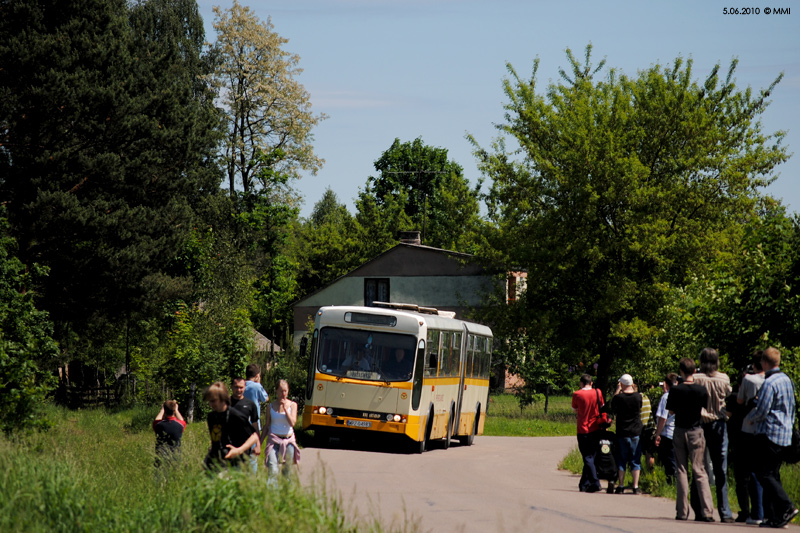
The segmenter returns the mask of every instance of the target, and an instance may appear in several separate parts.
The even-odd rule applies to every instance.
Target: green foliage
[[[28,268],[35,262],[50,268],[41,290],[40,303],[53,319],[65,362],[74,356],[73,348],[104,355],[96,363],[116,371],[123,359],[109,360],[109,353],[126,354],[133,326],[158,314],[164,302],[189,295],[186,279],[171,272],[175,250],[180,248],[193,219],[192,209],[218,187],[220,175],[213,159],[219,137],[219,117],[203,75],[207,68],[201,53],[204,41],[203,26],[195,2],[156,0],[131,4],[121,0],[91,0],[76,6],[50,1],[33,3],[13,0],[0,6],[0,131],[4,132],[0,154],[0,195],[7,206],[12,233],[20,244],[20,258]]]
[[[42,416],[42,408],[46,395],[52,388],[54,379],[48,374],[39,369],[57,356],[57,346],[52,338],[52,326],[46,313],[37,309],[34,302],[33,274],[40,276],[46,274],[35,265],[31,273],[27,272],[23,264],[15,257],[16,243],[7,233],[8,227],[4,214],[4,210],[0,209],[0,429],[5,433],[30,428],[42,428],[47,426],[47,422]]]
[[[224,11],[218,6],[213,8],[215,15],[214,28],[218,35],[211,52],[215,67],[211,78],[218,92],[224,115],[225,138],[222,147],[222,159],[226,170],[230,195],[235,196],[238,183],[246,195],[262,187],[271,189],[271,184],[262,182],[264,170],[275,170],[284,175],[298,177],[301,170],[308,170],[315,174],[325,161],[314,155],[312,129],[327,116],[313,114],[309,94],[296,78],[302,71],[298,66],[301,57],[282,48],[289,40],[276,33],[270,19],[261,22],[250,8],[234,1],[231,7]],[[280,160],[273,163],[264,160],[259,154],[269,154],[279,149],[285,154]]]
[[[297,278],[299,295],[308,295],[357,267],[366,259],[364,250],[372,241],[360,233],[360,229],[356,221],[343,204],[339,203],[337,196],[331,189],[327,189],[323,196],[315,205],[308,220],[294,226],[292,247],[298,271]]]
[[[490,237],[491,253],[509,269],[527,269],[529,284],[521,302],[528,314],[519,324],[540,350],[556,349],[569,364],[598,362],[598,382],[602,388],[611,372],[651,358],[646,349],[660,333],[659,313],[673,287],[680,287],[694,275],[703,272],[718,258],[733,253],[743,225],[757,205],[758,189],[773,180],[773,169],[789,156],[782,144],[783,133],[765,134],[758,119],[768,104],[768,97],[780,78],[754,96],[751,89],[739,90],[734,83],[735,60],[722,80],[718,64],[701,84],[692,78],[692,60],[676,59],[671,66],[652,65],[632,79],[611,69],[603,80],[595,77],[604,65],[592,66],[590,45],[582,64],[568,51],[569,71],[561,71],[562,81],[539,91],[536,60],[531,78],[523,80],[509,64],[510,78],[505,80],[506,121],[497,128],[519,146],[518,156],[506,149],[504,136],[494,141],[491,152],[475,145],[482,171],[493,183],[487,198],[490,218],[497,228]]]
[[[481,183],[474,189],[470,188],[469,183],[463,176],[462,166],[447,160],[447,149],[426,146],[420,137],[411,142],[402,143],[397,138],[373,165],[379,175],[368,179],[365,189],[359,193],[357,218],[367,235],[381,241],[387,239],[397,241],[397,231],[416,229],[422,232],[422,244],[461,251],[473,250],[480,226],[478,196]]]

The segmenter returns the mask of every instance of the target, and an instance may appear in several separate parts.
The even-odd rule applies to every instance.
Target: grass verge
[[[340,502],[328,497],[320,490],[303,488],[298,483],[285,483],[277,490],[267,489],[265,478],[230,472],[220,475],[208,475],[201,466],[208,440],[205,424],[197,423],[188,426],[183,439],[183,458],[178,467],[158,472],[153,467],[154,437],[149,425],[156,410],[140,408],[112,413],[104,410],[71,411],[52,407],[47,417],[57,422],[52,430],[9,440],[0,436],[0,531],[182,531],[354,531],[366,528],[375,531],[383,530],[381,524],[353,522],[346,517]]]
[[[510,394],[490,395],[486,420],[484,428],[484,435],[491,436],[566,436],[575,435],[576,427],[575,415],[571,407],[571,396],[554,396],[549,399],[546,414],[544,401],[521,409],[516,398]]]

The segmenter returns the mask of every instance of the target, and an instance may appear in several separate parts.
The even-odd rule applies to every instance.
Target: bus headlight
[[[320,407],[319,408],[319,414],[326,414],[327,410],[327,408],[323,406],[322,406]]]
[[[394,422],[400,422],[401,420],[401,416],[399,414],[395,414],[393,418]]]

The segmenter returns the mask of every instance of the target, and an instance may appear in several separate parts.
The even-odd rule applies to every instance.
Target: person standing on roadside
[[[761,363],[765,374],[765,381],[759,392],[756,407],[746,416],[744,425],[755,425],[755,473],[763,488],[764,521],[761,526],[782,528],[792,521],[798,514],[798,510],[791,501],[782,486],[780,469],[785,449],[791,444],[795,413],[795,400],[793,383],[787,375],[780,371],[780,351],[773,347],[763,351]]]
[[[693,485],[698,495],[698,507],[695,511],[695,521],[713,522],[713,501],[704,464],[705,452],[705,438],[703,433],[701,411],[708,403],[708,392],[705,387],[695,384],[694,379],[696,367],[695,362],[687,357],[679,361],[679,366],[682,382],[671,388],[666,407],[675,417],[673,440],[676,465],[676,520],[688,520],[690,507],[689,498],[690,494],[688,476],[689,461],[691,458],[693,477]]]
[[[577,415],[577,434],[578,448],[583,460],[583,469],[579,484],[579,491],[592,493],[599,491],[601,487],[595,465],[595,458],[598,449],[600,425],[600,416],[599,409],[604,403],[600,391],[592,388],[593,380],[590,374],[583,374],[580,379],[581,388],[573,393],[572,400],[572,407]]]
[[[256,405],[259,419],[257,429],[261,432],[261,405],[269,400],[269,396],[261,383],[261,371],[259,365],[255,364],[251,364],[246,367],[245,375],[246,379],[244,397],[250,400]]]
[[[708,402],[702,412],[702,427],[713,470],[717,500],[717,506],[721,521],[725,523],[730,523],[734,522],[728,499],[727,469],[728,436],[726,423],[727,415],[725,407],[725,399],[732,391],[729,375],[718,371],[719,357],[716,349],[705,347],[700,354],[700,371],[694,375],[694,382],[706,388],[709,394]]]
[[[251,424],[256,432],[259,432],[259,428],[260,422],[258,412],[258,408],[256,404],[244,396],[246,385],[245,379],[238,377],[232,379],[231,398],[231,409],[241,413]],[[261,439],[249,450],[246,453],[252,473],[256,475],[258,464],[257,458],[261,451]]]
[[[675,476],[675,458],[673,448],[673,437],[675,424],[674,419],[674,415],[667,410],[667,403],[669,396],[669,392],[673,386],[677,383],[677,374],[673,373],[668,373],[661,384],[664,392],[661,398],[656,412],[657,424],[655,435],[655,443],[657,450],[659,460],[664,468],[666,479],[668,484],[673,484]]]
[[[762,350],[756,350],[753,355],[753,359],[742,379],[735,401],[738,410],[737,417],[739,430],[733,451],[734,455],[734,470],[737,498],[741,510],[735,521],[755,525],[760,524],[763,520],[762,488],[754,473],[754,468],[756,456],[755,441],[755,434],[756,426],[752,424],[744,424],[744,419],[751,410],[755,407],[756,399],[765,379],[761,364]],[[736,412],[734,408],[728,411]]]
[[[275,486],[277,482],[277,477],[280,469],[285,478],[289,478],[292,472],[292,466],[300,463],[300,450],[297,444],[295,433],[293,428],[297,421],[298,411],[297,403],[289,399],[289,386],[287,380],[280,380],[275,392],[276,399],[270,404],[261,438],[267,441],[265,463],[268,473],[268,486]]]
[[[632,377],[628,374],[623,374],[619,380],[615,394],[611,401],[611,406],[616,416],[618,463],[618,485],[614,494],[623,494],[625,487],[624,483],[627,464],[631,469],[633,494],[640,494],[639,481],[641,470],[642,443],[640,439],[643,427],[641,418],[642,400],[642,395],[634,389]]]

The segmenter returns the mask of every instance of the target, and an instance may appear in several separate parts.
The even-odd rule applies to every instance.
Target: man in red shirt
[[[599,408],[604,404],[602,393],[592,387],[593,379],[589,374],[583,374],[580,379],[582,388],[572,394],[572,408],[577,414],[577,433],[578,447],[583,459],[583,470],[578,489],[582,492],[598,492],[601,488],[595,465],[595,458],[598,447],[599,433],[601,429]]]

